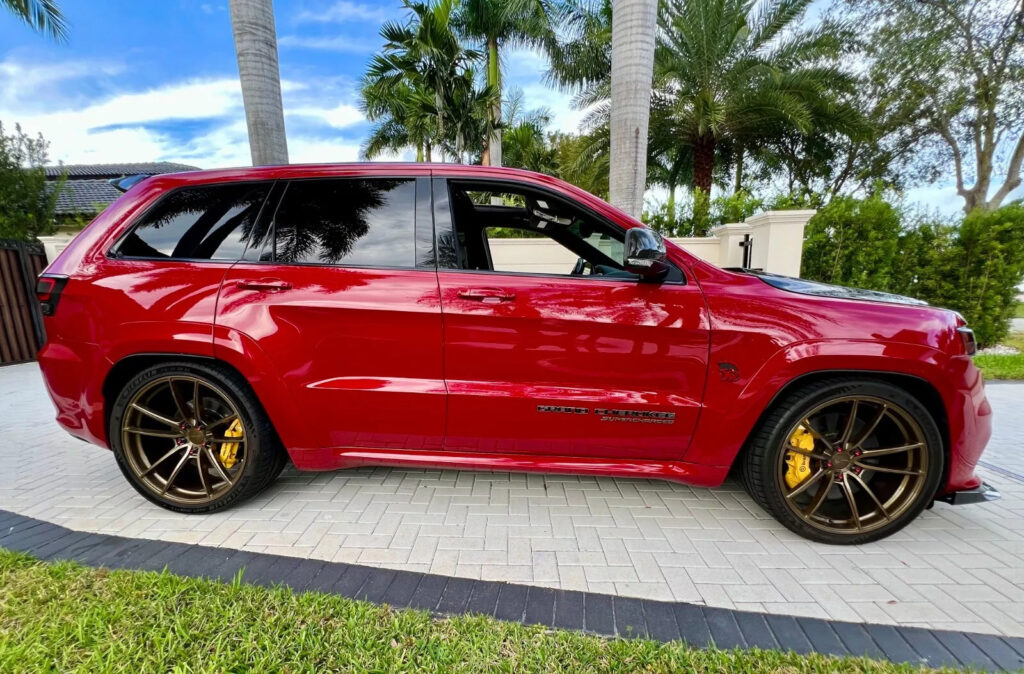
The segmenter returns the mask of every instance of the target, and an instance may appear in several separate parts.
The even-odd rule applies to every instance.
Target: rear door
[[[449,395],[446,449],[453,451],[631,459],[679,459],[689,444],[701,406],[707,367],[709,323],[702,293],[685,270],[676,269],[665,283],[643,283],[621,269],[623,229],[551,191],[514,183],[436,180],[434,196],[440,285],[445,334],[445,374]],[[500,236],[518,237],[511,246],[498,246]],[[516,254],[513,248],[531,248],[529,255]]]
[[[443,440],[445,400],[442,365],[442,334],[439,295],[432,251],[429,182],[426,178],[373,175],[280,181],[276,188],[275,202],[266,232],[227,273],[218,303],[215,347],[220,355],[230,350],[259,365],[267,378],[266,389],[284,392],[280,409],[290,410],[273,421],[291,449],[359,448],[440,449]],[[417,213],[417,199],[426,199]],[[417,239],[426,241],[418,250]]]

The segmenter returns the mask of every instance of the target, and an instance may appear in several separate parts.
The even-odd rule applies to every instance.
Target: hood
[[[738,271],[756,276],[766,283],[778,289],[801,294],[834,298],[873,301],[894,304],[921,306],[928,306],[927,302],[917,299],[900,295],[876,291],[846,287],[748,269],[733,269],[729,271]]]

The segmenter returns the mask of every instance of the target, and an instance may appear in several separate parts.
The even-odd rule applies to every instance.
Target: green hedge
[[[838,197],[820,209],[806,227],[802,277],[833,283],[909,295],[961,312],[974,330],[981,346],[993,345],[1007,336],[1016,304],[1017,287],[1024,278],[1024,204],[1017,202],[994,211],[977,210],[958,222],[927,221],[912,217],[878,193],[866,198]]]

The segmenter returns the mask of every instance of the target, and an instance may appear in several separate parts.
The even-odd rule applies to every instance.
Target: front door
[[[622,269],[623,229],[559,195],[526,185],[434,179],[435,225],[438,237],[439,281],[444,319],[445,377],[449,393],[446,449],[452,451],[630,459],[680,459],[689,444],[700,409],[707,367],[709,327],[703,295],[685,270],[675,268],[665,283],[643,283]],[[501,245],[508,235],[516,237],[515,243]]]
[[[393,448],[434,450],[442,448],[445,408],[440,304],[433,257],[417,260],[416,228],[422,229],[430,242],[429,179],[382,177],[344,177],[283,181],[275,189],[281,193],[264,242],[249,249],[245,260],[230,268],[219,297],[215,349],[237,348],[256,355],[278,387],[285,389],[292,418],[273,421],[304,448]],[[422,221],[417,223],[417,189],[426,195]]]

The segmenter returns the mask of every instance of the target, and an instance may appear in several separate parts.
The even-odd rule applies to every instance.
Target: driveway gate
[[[35,294],[36,279],[47,264],[43,247],[40,243],[15,241],[0,239],[0,365],[34,360],[37,352],[44,340],[42,320]]]

